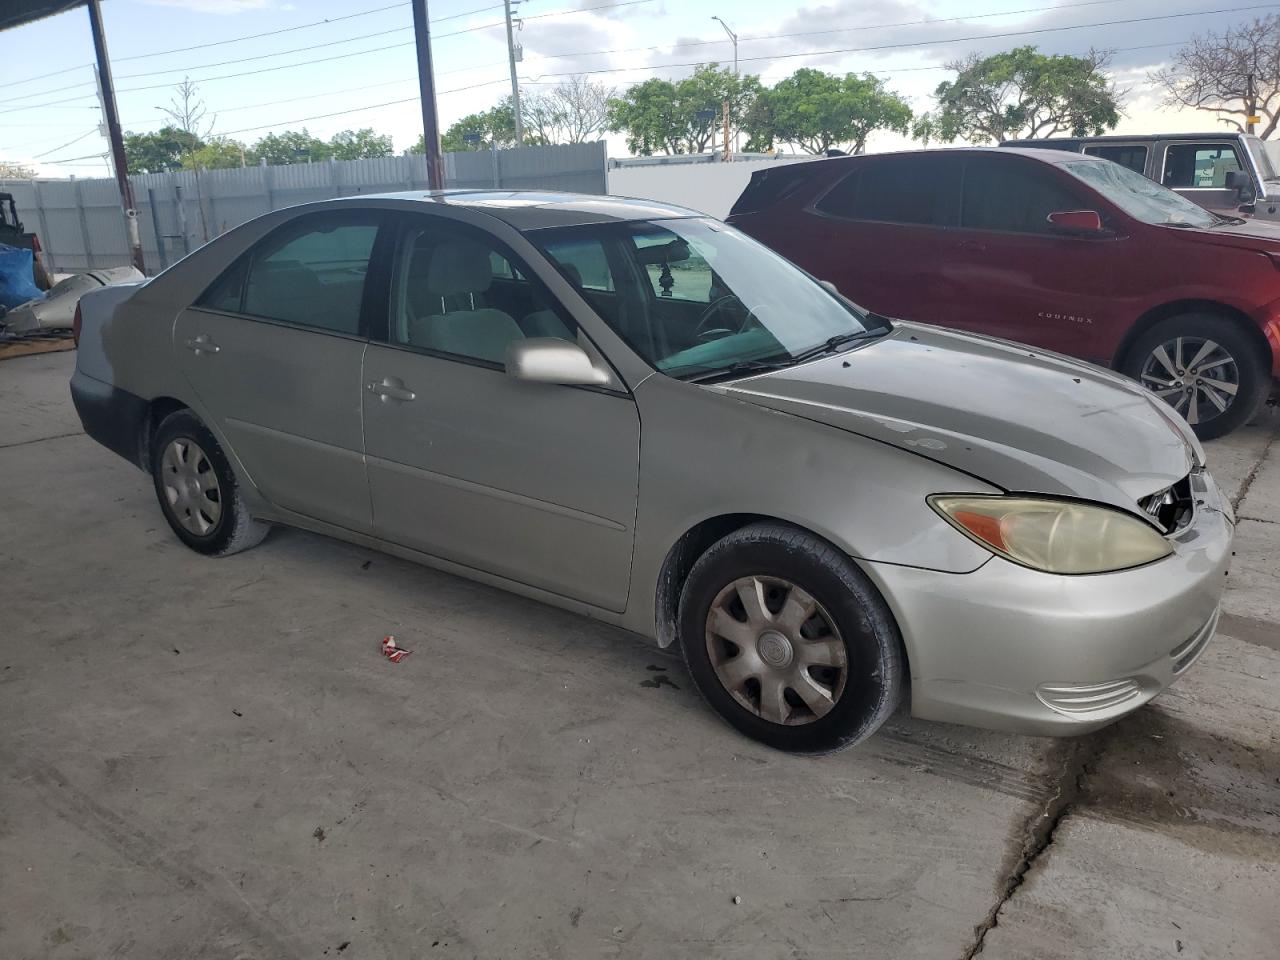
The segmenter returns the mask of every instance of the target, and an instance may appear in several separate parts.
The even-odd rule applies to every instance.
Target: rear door
[[[180,313],[175,326],[175,354],[186,378],[260,491],[280,508],[362,532],[372,529],[362,447],[361,368],[365,347],[366,278],[382,220],[377,212],[352,212],[310,214],[280,226],[231,266],[196,304]]]
[[[1109,315],[1117,261],[1127,240],[1065,235],[1054,231],[1047,219],[1049,213],[1098,208],[1097,202],[1052,165],[1017,155],[989,152],[966,153],[960,223],[952,249],[939,265],[948,306],[938,322],[1086,358],[1095,357],[1097,333]]]
[[[872,311],[893,317],[941,323],[940,309],[945,303],[938,273],[939,262],[954,245],[959,205],[960,162],[956,156],[939,152],[933,155],[868,157],[849,164],[851,171],[817,199],[806,222],[805,259],[797,261],[821,280],[831,280],[845,295]]]
[[[366,356],[364,368],[365,441],[376,536],[448,560],[612,610],[624,610],[628,591],[638,483],[639,417],[633,398],[623,390],[523,382],[506,375],[503,363],[507,343],[522,337],[559,337],[595,349],[542,284],[511,251],[483,231],[447,218],[413,214],[403,219],[394,258],[388,314]],[[586,257],[574,281],[605,297],[614,286],[603,261]]]

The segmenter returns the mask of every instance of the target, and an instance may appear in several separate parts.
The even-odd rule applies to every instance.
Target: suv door
[[[1213,141],[1168,142],[1163,145],[1160,182],[1201,206],[1211,210],[1232,214],[1239,205],[1238,193],[1226,186],[1226,173],[1242,170],[1249,170],[1235,140],[1226,139]]]
[[[961,162],[958,157],[941,152],[931,155],[893,156],[860,158],[848,164],[850,171],[814,202],[811,216],[806,218],[803,261],[814,276],[834,283],[846,296],[875,312],[892,317],[946,323],[938,317],[945,300],[939,285],[938,267],[956,241],[952,228],[957,224]]]
[[[1141,142],[1120,144],[1112,142],[1087,144],[1082,149],[1084,154],[1112,161],[1137,173],[1148,176],[1150,144]]]
[[[264,497],[283,509],[362,532],[372,529],[364,464],[360,404],[361,365],[366,345],[364,320],[371,291],[365,280],[381,223],[377,212],[351,212],[309,214],[281,225],[235,262],[194,305],[179,314],[174,329],[174,347],[179,366],[215,425]]]
[[[524,262],[489,234],[449,218],[406,214],[398,229],[387,315],[364,363],[365,444],[376,536],[463,565],[619,612],[626,608],[638,488],[639,416],[632,396],[621,390],[529,383],[506,375],[503,362],[507,343],[522,337],[554,337],[576,341],[593,354],[595,349]],[[603,285],[598,277],[580,279]]]
[[[1124,239],[1075,236],[1056,233],[1046,218],[1053,212],[1092,209],[1106,216],[1096,200],[1077,188],[1051,164],[1016,155],[974,152],[965,155],[960,224],[953,252],[939,266],[945,279],[948,307],[937,316],[937,322],[1087,358],[1100,358],[1095,329],[1102,329],[1110,314],[1116,256]]]

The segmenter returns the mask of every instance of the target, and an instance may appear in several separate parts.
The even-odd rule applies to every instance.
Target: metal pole
[[[133,264],[141,272],[145,273],[145,268],[133,189],[128,179],[128,167],[117,110],[110,64],[108,56],[99,0],[86,0],[95,50],[103,106],[116,176],[126,223]]]
[[[733,31],[729,27],[719,16],[713,16],[712,19],[720,23],[722,27],[731,40],[733,48],[733,70],[735,79],[739,77],[738,46],[738,35]],[[734,151],[736,152],[738,148],[738,133],[735,128],[734,135]]]
[[[517,145],[523,144],[523,126],[521,113],[519,87],[516,66],[516,51],[513,34],[512,11],[512,0],[504,0],[507,39],[508,49],[515,137]]]
[[[420,103],[422,112],[428,189],[441,191],[444,187],[444,172],[440,146],[440,136],[436,105],[427,0],[412,0],[420,91]]]
[[[148,188],[148,201],[160,262],[161,269],[165,270],[168,266],[164,240],[162,233],[155,191],[153,188]]]

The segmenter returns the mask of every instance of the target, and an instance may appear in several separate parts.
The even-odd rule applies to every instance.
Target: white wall
[[[737,161],[729,163],[700,163],[612,168],[608,172],[608,193],[617,196],[641,198],[680,205],[723,219],[745,187],[754,171],[763,169],[768,165],[796,162],[805,159],[788,157],[769,160]]]

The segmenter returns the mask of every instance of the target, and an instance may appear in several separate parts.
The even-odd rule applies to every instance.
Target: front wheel
[[[850,746],[873,734],[900,702],[905,664],[899,633],[889,609],[875,587],[851,561],[828,544],[800,530],[778,524],[752,524],[719,540],[695,563],[682,592],[679,617],[681,646],[692,678],[709,704],[740,732],[778,749],[803,753],[824,753]]]
[[[1135,379],[1183,416],[1201,440],[1220,438],[1251,420],[1266,400],[1270,387],[1270,369],[1256,345],[1235,322],[1218,315],[1187,313],[1159,322],[1137,339],[1129,351],[1121,371]]]

